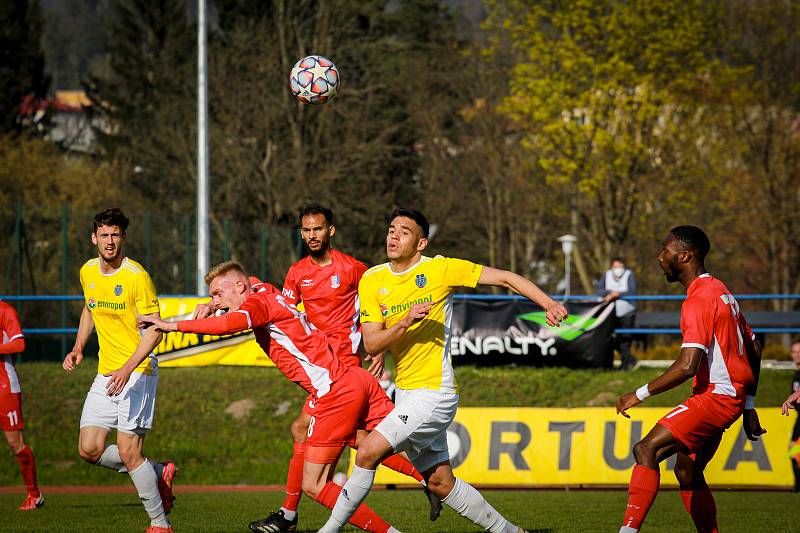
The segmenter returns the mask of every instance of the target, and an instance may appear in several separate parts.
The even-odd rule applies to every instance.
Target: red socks
[[[355,526],[366,531],[374,533],[386,533],[391,525],[384,521],[374,510],[362,503],[348,521]],[[332,510],[337,500],[342,488],[332,482],[328,482],[318,496],[317,501],[326,507]]]
[[[629,487],[629,498],[624,520],[622,526],[639,530],[647,514],[654,501],[659,488],[660,480],[660,471],[651,469],[637,464],[634,466]]]
[[[381,464],[395,471],[413,478],[418,482],[422,481],[423,478],[413,465],[403,456],[399,454],[394,454],[383,461]]]
[[[699,533],[718,533],[717,517],[717,513],[714,499],[709,488],[692,491],[679,491],[687,512],[690,514],[698,532]]]
[[[37,483],[36,464],[34,456],[30,447],[26,444],[16,455],[17,460],[19,464],[21,474],[28,493],[32,497],[37,498],[41,495]]]
[[[302,494],[302,486],[303,470],[305,451],[305,442],[301,443],[294,443],[293,450],[293,454],[289,464],[286,486],[286,496],[282,508],[291,511],[296,511]]]

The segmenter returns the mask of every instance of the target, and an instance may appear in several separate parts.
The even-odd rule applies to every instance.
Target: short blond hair
[[[242,264],[237,261],[227,261],[218,264],[212,267],[205,276],[204,279],[207,285],[210,285],[213,280],[218,277],[226,274],[230,272],[237,272],[246,278],[248,277],[247,273]]]

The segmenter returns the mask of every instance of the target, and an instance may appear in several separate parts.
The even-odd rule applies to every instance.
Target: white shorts
[[[118,430],[122,432],[140,434],[144,433],[152,427],[156,397],[158,378],[157,374],[149,375],[139,372],[134,372],[121,393],[115,397],[108,396],[106,386],[111,378],[100,374],[96,376],[85,400],[80,422],[80,427],[95,426]]]
[[[416,469],[422,472],[437,464],[448,460],[447,431],[455,416],[459,398],[458,394],[448,393],[424,389],[405,390],[396,388],[395,408],[374,428],[383,435],[397,453],[405,451]]]

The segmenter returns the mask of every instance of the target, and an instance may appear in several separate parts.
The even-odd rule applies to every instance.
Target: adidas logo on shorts
[[[398,415],[398,418],[405,424],[407,424],[408,416],[409,415]]]

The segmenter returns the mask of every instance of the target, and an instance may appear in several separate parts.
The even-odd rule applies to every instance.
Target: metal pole
[[[571,291],[571,285],[570,281],[571,277],[571,254],[567,254],[565,257],[565,295],[570,297]]]
[[[197,60],[198,72],[197,115],[197,252],[196,277],[196,294],[206,294],[207,290],[204,280],[210,262],[209,229],[208,172],[209,159],[208,154],[207,96],[206,55],[206,0],[198,0],[198,55]]]

